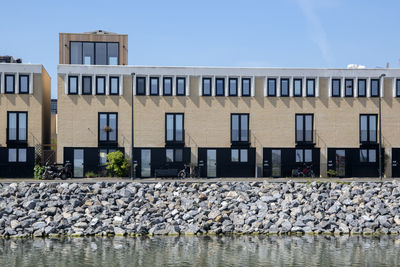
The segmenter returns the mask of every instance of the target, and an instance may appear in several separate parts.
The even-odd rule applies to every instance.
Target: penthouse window
[[[224,96],[225,94],[225,88],[224,90],[225,86],[225,79],[223,78],[216,78],[216,96]]]
[[[170,77],[164,77],[163,80],[163,95],[170,96],[172,95],[172,78]]]
[[[236,78],[229,78],[229,96],[237,96],[238,94],[238,79]]]
[[[396,96],[399,97],[400,97],[400,79],[396,79]]]
[[[8,151],[8,162],[26,162],[27,160],[27,149],[25,148],[9,148]]]
[[[19,93],[21,94],[25,94],[29,93],[29,76],[27,75],[20,75],[19,78]]]
[[[379,97],[380,93],[380,88],[379,79],[371,79],[371,97]]]
[[[268,87],[267,85],[268,92],[268,96],[276,96],[276,79],[274,78],[268,78],[267,83]]]
[[[306,82],[306,95],[309,97],[314,97],[315,95],[315,79],[307,79]]]
[[[70,64],[80,64],[103,65],[118,65],[119,51],[119,44],[111,42],[79,42],[71,41],[70,44]]]
[[[15,93],[15,76],[13,75],[8,74],[6,75],[5,76],[5,93],[6,93],[10,94]]]
[[[375,114],[364,114],[360,115],[360,142],[363,143],[376,143],[377,141],[377,115]]]
[[[116,143],[118,134],[117,136],[118,131],[117,126],[118,122],[117,121],[118,117],[118,113],[99,113],[98,118],[99,122],[98,123],[99,127],[98,129],[99,137],[99,141],[100,143],[109,142]]]
[[[78,76],[69,76],[68,79],[68,94],[78,94]]]
[[[119,93],[119,77],[110,77],[110,95],[118,95]]]
[[[332,79],[332,97],[340,97],[341,85],[341,80],[339,79]]]
[[[106,80],[105,76],[97,76],[96,79],[96,94],[99,95],[104,95],[105,93],[105,80]]]
[[[251,79],[249,78],[242,78],[242,96],[250,96],[251,84]]]
[[[231,142],[248,142],[249,140],[249,114],[231,114]]]
[[[312,143],[313,141],[313,114],[296,114],[296,130],[295,135],[297,144],[298,143]]]
[[[231,149],[231,162],[248,162],[248,149]]]
[[[182,113],[166,113],[166,126],[165,124],[166,130],[165,134],[166,142],[169,143],[182,143],[184,140],[184,114]]]
[[[366,97],[366,79],[358,79],[358,97]]]
[[[27,140],[27,112],[8,112],[7,129],[8,129],[7,134],[7,142],[26,142]]]
[[[136,94],[139,95],[146,95],[146,78],[144,77],[137,77],[136,80]]]
[[[211,78],[203,78],[202,83],[202,95],[205,96],[211,96]]]
[[[283,78],[280,80],[281,84],[281,97],[285,97],[289,96],[289,79],[285,78]]]
[[[178,77],[177,79],[176,77],[177,89],[176,95],[180,96],[184,96],[185,94],[186,79],[182,77]]]
[[[157,77],[151,77],[150,80],[150,95],[159,95],[159,78]]]
[[[92,93],[92,77],[90,76],[82,76],[82,94],[87,95],[93,94]]]
[[[348,97],[353,97],[353,79],[345,79],[345,96]]]

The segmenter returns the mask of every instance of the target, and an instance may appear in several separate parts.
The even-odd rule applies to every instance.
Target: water
[[[37,239],[0,239],[0,266],[122,266],[400,266],[400,237],[363,237],[359,236],[349,237],[312,236],[294,237],[243,236],[227,237],[184,237],[179,237],[103,238],[99,237],[87,238]]]

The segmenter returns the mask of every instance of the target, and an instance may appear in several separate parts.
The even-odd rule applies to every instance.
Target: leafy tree
[[[107,158],[106,169],[110,172],[112,176],[117,176],[122,177],[127,176],[130,166],[129,162],[121,151],[116,151],[114,152],[108,153],[106,157]]]

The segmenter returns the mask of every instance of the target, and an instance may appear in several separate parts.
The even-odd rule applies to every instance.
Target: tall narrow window
[[[19,93],[21,94],[25,94],[29,93],[29,76],[27,75],[20,75],[19,78]]]
[[[280,83],[281,81],[281,97],[285,97],[289,96],[289,79],[285,78],[281,78]]]
[[[202,83],[202,95],[205,96],[211,96],[211,78],[203,78]]]
[[[172,95],[172,78],[170,77],[164,77],[163,80],[163,95],[170,96]]]
[[[312,143],[313,141],[313,114],[296,114],[296,134],[295,132],[296,138],[296,142],[299,143],[305,142],[308,143]]]
[[[68,79],[69,79],[68,82],[68,93],[71,94],[78,94],[78,76],[69,76]]]
[[[339,79],[332,79],[332,97],[340,97],[341,85],[340,87],[341,83],[341,80]]]
[[[377,139],[377,115],[375,114],[361,114],[360,117],[360,142],[363,143],[367,142],[376,143]]]
[[[92,77],[90,76],[82,76],[82,94],[87,95],[93,94],[92,93]]]
[[[7,135],[8,133],[7,141],[15,142],[17,141],[22,142],[26,142],[27,140],[27,112],[8,112],[8,116],[7,127],[8,128]]]
[[[183,118],[184,120],[184,114],[182,113],[166,113],[166,130],[165,134],[166,138],[166,142],[178,142],[180,143],[184,141],[184,123]]]
[[[358,79],[358,97],[366,97],[366,79]]]
[[[87,65],[91,65],[95,64],[94,57],[94,43],[90,42],[83,42],[82,47],[83,64]]]
[[[139,95],[146,95],[146,78],[144,77],[137,77],[136,80],[136,94]]]
[[[6,74],[5,77],[5,93],[15,93],[15,76],[13,75]]]
[[[353,79],[345,79],[345,96],[348,97],[353,97]]]
[[[294,79],[293,82],[294,92],[294,96],[299,97],[297,96],[302,96],[302,79]]]
[[[181,77],[177,77],[179,78],[176,78],[177,88],[176,87],[177,92],[176,90],[176,95],[180,96],[184,96],[185,94],[185,87],[186,83],[185,78]]]
[[[98,128],[99,136],[99,142],[110,142],[114,143],[117,142],[118,130],[118,118],[117,113],[99,113],[99,123],[98,121],[99,129]]]
[[[105,77],[103,76],[97,76],[96,79],[96,94],[99,95],[104,95],[105,93]]]
[[[306,79],[306,93],[307,97],[314,97],[315,95],[315,79]]]
[[[150,94],[153,95],[159,95],[159,78],[157,77],[151,77],[150,80]]]
[[[251,79],[249,78],[242,78],[242,96],[250,96],[251,86]]]
[[[371,79],[371,97],[379,97],[380,93],[380,88],[379,79]]]
[[[400,79],[396,79],[396,96],[399,97],[400,97]]]
[[[82,64],[82,42],[70,42],[70,64]]]
[[[216,96],[223,96],[225,95],[224,90],[225,92],[225,79],[223,78],[216,78]]]
[[[249,114],[231,114],[231,142],[249,142]]]
[[[238,94],[238,79],[236,78],[229,78],[229,96],[237,96]]]
[[[107,51],[108,65],[118,65],[119,61],[118,59],[119,51],[119,44],[117,43],[107,43]]]
[[[119,77],[110,77],[110,95],[118,95],[119,93]]]
[[[95,63],[97,65],[107,65],[107,44],[105,43],[97,42],[99,43],[95,43],[95,54],[96,58]]]
[[[276,79],[274,78],[268,78],[267,82],[268,96],[276,96]]]

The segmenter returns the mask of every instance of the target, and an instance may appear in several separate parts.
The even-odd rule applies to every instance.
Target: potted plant
[[[107,125],[108,126],[106,126],[102,129],[106,132],[111,132],[112,130],[112,128],[111,127]]]

